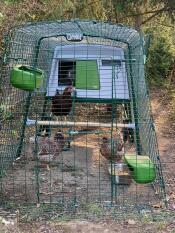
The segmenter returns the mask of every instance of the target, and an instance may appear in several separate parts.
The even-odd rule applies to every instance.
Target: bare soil
[[[8,174],[4,177],[2,182],[4,199],[9,202],[22,205],[23,204],[29,204],[44,203],[49,204],[50,202],[54,203],[67,202],[66,206],[67,210],[71,209],[70,204],[76,197],[76,203],[80,210],[86,206],[100,201],[101,205],[106,205],[112,201],[118,206],[143,205],[153,205],[158,204],[159,200],[151,184],[138,184],[133,181],[127,185],[111,185],[111,178],[108,170],[110,166],[110,162],[101,156],[99,148],[100,148],[101,140],[103,134],[107,134],[105,129],[101,129],[102,133],[100,135],[92,134],[88,135],[84,134],[74,136],[72,141],[70,150],[64,151],[57,157],[55,161],[51,162],[48,169],[40,167],[38,161],[33,159],[33,154],[27,147],[23,157],[15,162],[12,167],[8,170]],[[135,147],[128,142],[125,146],[125,151],[126,153],[135,151]]]
[[[129,215],[129,211],[122,216],[121,220],[116,217],[116,220],[112,219],[98,220],[94,217],[89,220],[70,220],[63,216],[62,218],[56,217],[46,221],[31,221],[31,223],[22,224],[22,218],[14,218],[14,225],[10,224],[5,224],[0,218],[0,232],[29,233],[57,233],[76,233],[80,232],[85,233],[125,232],[130,233],[151,232],[175,232],[175,174],[174,170],[175,164],[175,130],[170,118],[170,100],[164,91],[156,90],[151,91],[151,100],[153,115],[155,120],[163,171],[167,194],[168,208],[166,211],[162,207],[161,203],[159,203],[154,191],[150,185],[142,187],[133,183],[125,188],[121,187],[117,194],[117,198],[121,204],[121,200],[126,200],[125,204],[130,205],[130,200],[144,204],[151,204],[153,208],[151,213],[143,210],[140,219],[133,215]],[[100,187],[101,197],[105,199],[109,200],[110,180],[105,159],[100,156],[99,149],[99,137],[93,134],[87,149],[87,139],[85,135],[76,138],[70,151],[63,151],[64,156],[57,159],[57,166],[51,167],[52,175],[51,183],[47,182],[50,175],[50,171],[44,170],[41,171],[42,179],[40,190],[40,194],[41,200],[47,202],[49,198],[57,198],[63,193],[65,198],[75,194],[75,186],[77,197],[81,203],[86,203],[87,192],[92,201],[96,201],[97,195],[99,198],[99,170],[100,172],[101,182],[102,186]],[[29,159],[21,164],[21,162],[16,164],[11,174],[11,182],[6,185],[7,199],[11,197],[9,190],[16,192],[15,200],[23,202],[22,198],[26,192],[28,200],[32,200],[36,203],[36,192],[34,183],[37,173],[33,168],[36,162]],[[90,206],[91,211],[98,215],[100,210],[97,206]]]
[[[175,170],[174,172],[175,164],[175,123],[170,119],[172,118],[171,114],[172,100],[169,96],[167,92],[167,91],[153,89],[151,93],[151,102],[153,114],[153,116],[155,120],[158,142],[160,153],[162,164],[163,173],[166,187],[167,198],[170,210],[173,207],[174,210],[175,198]]]

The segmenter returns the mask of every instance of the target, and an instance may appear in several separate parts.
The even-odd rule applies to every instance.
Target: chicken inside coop
[[[70,85],[74,86],[75,84],[75,67],[76,63],[77,62],[73,61],[60,60],[59,62],[58,75],[59,79],[58,80],[58,85]]]

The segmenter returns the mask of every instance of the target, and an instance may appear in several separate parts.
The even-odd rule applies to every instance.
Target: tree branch
[[[164,8],[161,9],[156,12],[156,13],[149,17],[141,23],[142,25],[146,23],[156,16],[163,12],[164,11],[171,11],[175,9],[173,9],[164,7]]]
[[[133,17],[141,15],[151,14],[155,13],[155,14],[165,11],[170,11],[175,10],[174,8],[171,8],[166,5],[167,6],[165,6],[162,8],[158,10],[149,11],[136,13],[134,14],[127,15],[124,17]]]

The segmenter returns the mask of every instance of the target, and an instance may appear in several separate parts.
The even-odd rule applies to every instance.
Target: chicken
[[[133,143],[134,141],[134,133],[133,129],[125,127],[122,129],[123,139],[124,140],[122,141],[127,142],[127,141]],[[124,119],[126,120],[123,120],[124,125],[125,124],[129,124],[130,121],[128,119]]]
[[[101,155],[107,159],[107,160],[111,160],[117,162],[119,162],[122,158],[124,154],[124,144],[122,139],[119,133],[118,135],[113,138],[109,138],[105,136],[102,138],[102,142],[100,150]]]
[[[69,85],[74,85],[75,79],[75,74],[74,69],[70,69],[69,71],[68,69],[67,78],[66,76],[67,83],[71,84]]]
[[[61,133],[57,132],[54,136],[48,137],[46,136],[41,138],[39,142],[39,146],[40,150],[38,154],[38,160],[41,162],[40,167],[48,167],[47,163],[55,160],[57,156],[59,156],[64,147],[65,142],[64,137]],[[43,162],[44,164],[41,163]]]
[[[40,126],[38,134],[38,136],[50,136],[51,134],[51,126],[49,125],[44,125]],[[51,116],[43,116],[41,119],[41,120],[46,121],[51,121],[52,120]]]
[[[57,89],[56,94],[53,98],[52,96],[52,111],[53,115],[58,116],[67,116],[70,112],[72,108],[72,98],[71,94],[74,90],[75,89],[72,86],[66,87],[62,95],[61,95]]]
[[[57,132],[54,136],[54,139],[57,144],[57,146],[59,145],[59,147],[58,146],[57,148],[55,156],[56,154],[57,156],[57,152],[59,154],[64,148],[65,141],[64,137],[61,133]]]
[[[106,110],[107,114],[111,115],[111,117],[116,117],[116,115],[117,109],[116,104],[107,104],[106,106]]]

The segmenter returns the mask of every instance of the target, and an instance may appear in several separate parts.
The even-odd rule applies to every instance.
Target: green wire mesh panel
[[[149,205],[165,197],[165,190],[154,126],[150,106],[148,92],[145,80],[144,67],[143,39],[136,30],[120,25],[91,21],[71,20],[73,21],[58,21],[45,23],[29,24],[12,30],[9,36],[5,51],[1,78],[3,87],[3,92],[1,106],[1,122],[2,122],[0,147],[1,185],[0,191],[2,204],[7,203],[15,205],[22,205],[49,204],[53,211],[57,206],[60,212],[76,210],[91,209],[97,208],[94,203],[108,207],[124,207],[129,208],[141,205]],[[152,183],[137,184],[133,179],[131,166],[125,164],[124,156],[130,154],[138,156],[148,156],[151,162],[151,169],[155,169],[156,177]],[[26,71],[15,76],[15,84],[18,80],[21,85],[13,87],[13,70],[21,66]],[[40,71],[39,82],[37,81],[38,70]],[[24,84],[29,83],[29,88],[24,88]]]

